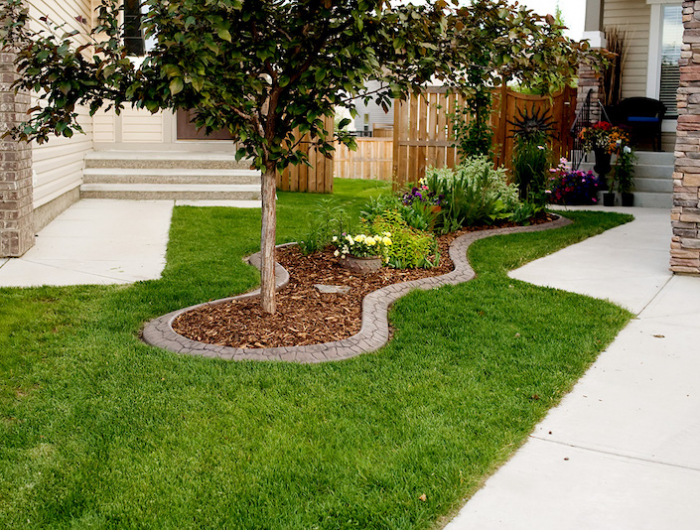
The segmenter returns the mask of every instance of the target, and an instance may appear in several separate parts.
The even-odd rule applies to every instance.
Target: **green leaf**
[[[199,77],[195,78],[193,78],[191,82],[194,89],[199,92],[203,89],[204,85],[204,79]]]
[[[224,23],[217,25],[216,30],[217,28],[217,35],[223,40],[228,42],[232,42],[232,37],[229,31],[229,25],[225,23]]]
[[[175,77],[177,78],[172,79],[169,86],[171,94],[175,95],[182,91],[184,87],[183,79],[179,77]]]

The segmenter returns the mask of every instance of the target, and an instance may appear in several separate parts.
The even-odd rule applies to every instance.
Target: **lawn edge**
[[[171,324],[182,314],[201,307],[216,305],[235,300],[244,300],[259,297],[259,290],[236,296],[195,305],[166,314],[147,323],[141,334],[141,338],[146,344],[180,354],[227,360],[277,361],[307,364],[344,360],[375,351],[386,344],[390,337],[388,319],[389,307],[397,300],[415,289],[430,290],[446,285],[455,285],[471,281],[476,275],[468,259],[468,250],[471,244],[481,239],[502,235],[537,232],[559,228],[569,225],[572,221],[558,214],[556,220],[545,224],[472,232],[462,235],[451,244],[449,252],[455,267],[453,271],[441,276],[420,279],[391,285],[368,294],[363,301],[361,330],[355,335],[344,340],[306,346],[281,347],[261,349],[245,349],[207,344],[189,339],[175,332]],[[278,290],[289,282],[289,274],[280,264],[276,264],[276,285]],[[260,269],[260,253],[255,253],[247,261]]]

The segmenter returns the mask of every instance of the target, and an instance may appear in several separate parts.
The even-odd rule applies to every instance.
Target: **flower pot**
[[[625,192],[621,193],[621,202],[622,206],[626,207],[630,207],[634,206],[634,194],[632,193],[628,193]]]
[[[611,207],[615,205],[615,193],[613,193],[607,192],[603,194],[603,202],[604,206],[606,206]]]
[[[380,256],[364,257],[357,257],[349,255],[339,261],[343,267],[354,273],[362,275],[370,274],[379,270],[382,266],[382,260]]]
[[[599,178],[599,190],[607,190],[608,188],[606,179],[606,175],[611,171],[611,157],[612,155],[602,148],[595,148],[593,149],[595,156],[595,164],[594,169]]]

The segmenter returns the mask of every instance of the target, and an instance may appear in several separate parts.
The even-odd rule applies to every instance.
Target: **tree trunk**
[[[267,163],[262,179],[262,219],[261,242],[261,303],[263,311],[270,314],[275,314],[276,310],[275,295],[275,255],[276,233],[276,174],[275,165]]]

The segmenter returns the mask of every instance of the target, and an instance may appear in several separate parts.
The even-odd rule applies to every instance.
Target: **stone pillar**
[[[23,255],[34,243],[32,161],[32,151],[30,146],[23,142],[17,142],[8,137],[0,141],[0,257],[17,257]],[[25,120],[30,104],[30,95],[22,93],[16,94],[9,88],[18,76],[14,66],[15,54],[3,49],[0,53],[0,136],[8,129]]]
[[[677,140],[675,150],[676,162],[673,176],[674,182],[673,206],[671,216],[673,230],[670,267],[673,272],[700,275],[700,1],[685,0],[683,4],[684,35],[680,63],[681,78],[678,93],[678,114]]]
[[[601,111],[599,103],[602,99],[603,91],[603,83],[602,76],[594,71],[591,67],[581,63],[579,66],[577,98],[577,114],[582,109],[588,94],[592,89],[590,104],[590,117],[592,122],[600,121],[601,117]]]
[[[580,111],[587,97],[588,93],[592,90],[591,97],[591,120],[594,122],[601,120],[601,112],[599,102],[603,102],[603,84],[602,75],[598,74],[589,66],[582,64],[579,67],[579,75],[577,103],[577,112]],[[602,49],[606,48],[607,44],[604,32],[604,0],[586,0],[586,14],[583,38],[589,40],[590,44],[592,48]]]

